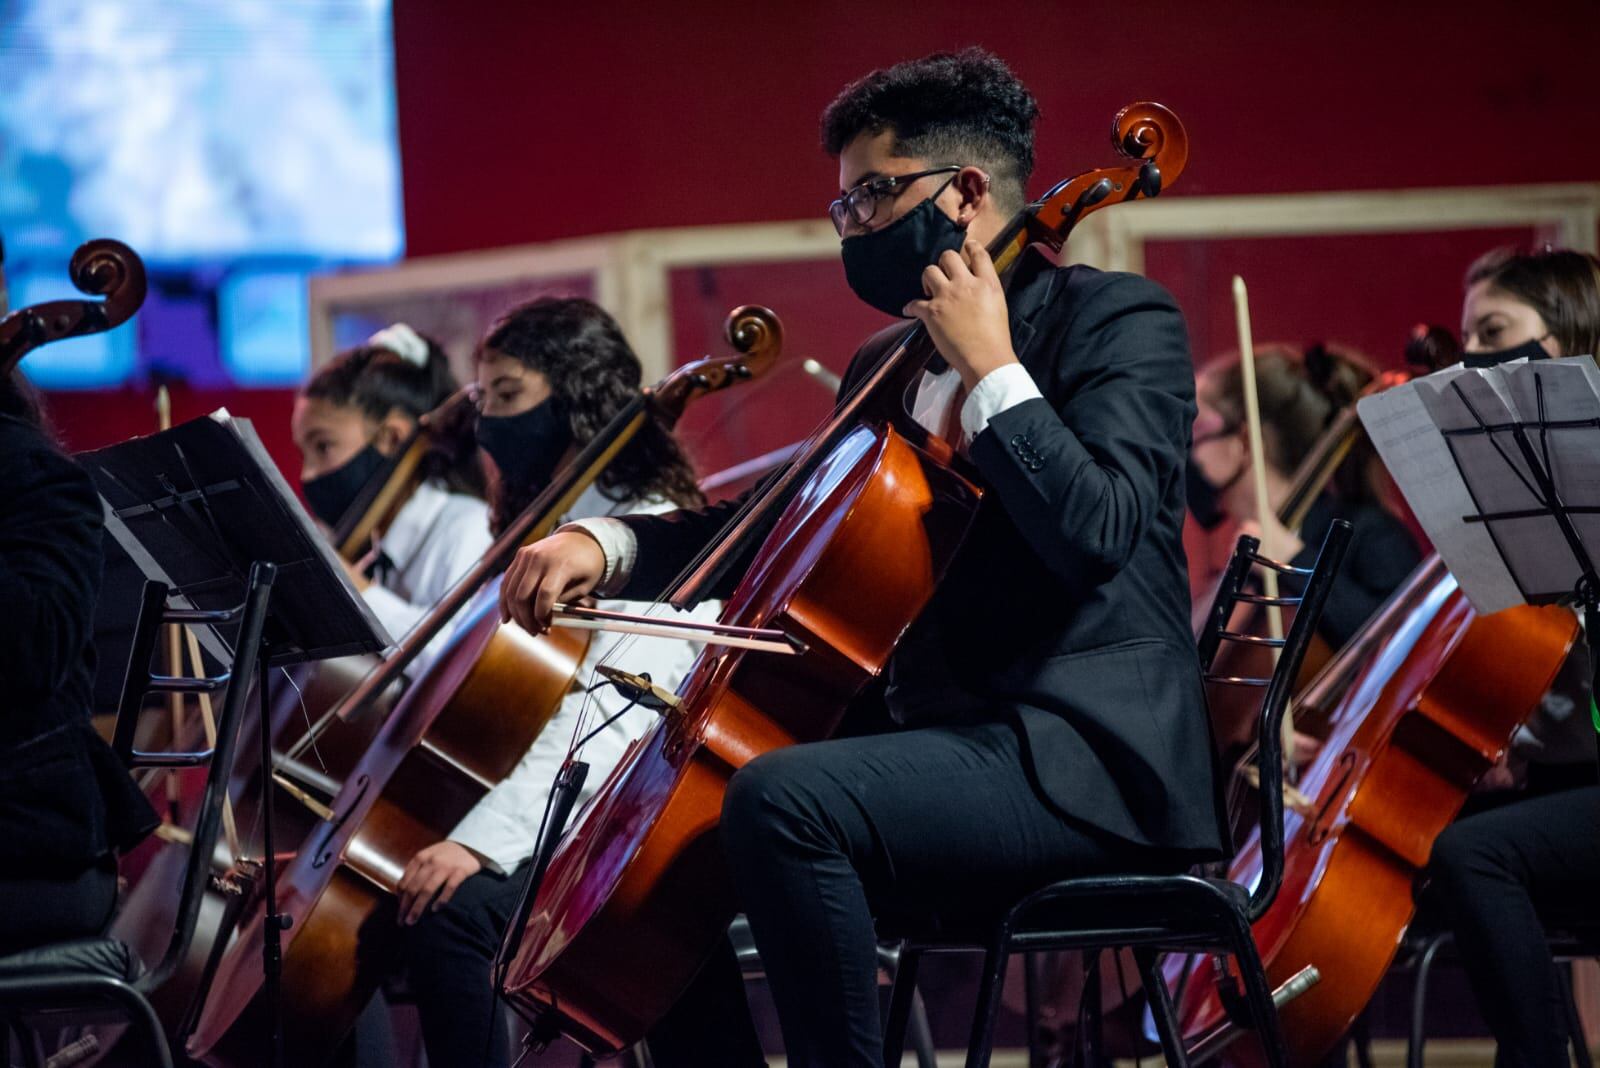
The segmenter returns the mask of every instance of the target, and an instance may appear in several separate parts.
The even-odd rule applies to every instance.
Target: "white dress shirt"
[[[601,661],[636,674],[646,674],[667,690],[675,690],[699,653],[701,645],[686,640],[595,632],[576,678],[580,688],[569,694],[516,767],[462,819],[449,836],[506,874],[531,855],[552,782],[566,758],[581,717],[588,732],[628,705],[625,699],[608,685],[586,695],[581,690],[601,680],[594,669]],[[637,707],[625,713],[587,742],[580,756],[590,766],[578,803],[586,803],[607,779],[633,740],[643,735],[655,720],[655,712]],[[676,507],[662,498],[615,503],[593,485],[576,501],[567,518],[587,522],[606,516],[662,513]],[[687,614],[668,609],[656,611],[664,617],[716,621],[722,603],[709,600]],[[461,618],[476,619],[480,610],[498,611],[484,599],[499,600],[499,580],[488,585]],[[605,610],[642,613],[648,605],[603,598],[597,607]]]
[[[986,428],[994,416],[1017,405],[1042,396],[1036,383],[1020,363],[1011,363],[995,369],[978,382],[961,405],[959,416],[962,451]],[[616,591],[626,583],[637,556],[637,540],[628,526],[614,519],[592,518],[568,524],[582,529],[600,544],[605,560],[605,570],[596,592],[602,595]],[[952,416],[961,385],[959,374],[951,367],[937,374],[925,372],[919,384],[912,410],[912,417],[932,434],[948,439],[953,428]]]
[[[393,639],[400,640],[433,606],[459,577],[478,562],[491,544],[487,504],[473,497],[450,492],[431,482],[421,483],[395,516],[377,546],[392,566],[380,570],[378,578],[362,592],[364,599]],[[451,628],[445,626],[406,672],[412,678],[418,677],[441,648]]]

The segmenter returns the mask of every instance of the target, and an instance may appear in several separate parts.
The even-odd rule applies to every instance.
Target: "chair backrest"
[[[276,566],[270,563],[255,563],[250,570],[245,600],[235,608],[215,611],[165,608],[168,586],[158,582],[146,582],[117,713],[113,746],[128,769],[207,767],[207,775],[186,862],[185,874],[173,931],[163,957],[137,983],[146,992],[164,984],[188,951],[210,874],[221,822],[222,808],[234,766],[241,725],[245,718],[250,680],[258,658]],[[134,749],[138,717],[148,691],[211,693],[227,688],[213,746],[202,751],[149,753]],[[215,677],[189,678],[151,674],[150,663],[162,623],[224,625],[237,622],[238,630],[233,649],[233,670]]]
[[[1259,773],[1261,874],[1250,894],[1249,914],[1252,921],[1264,913],[1275,898],[1282,880],[1284,860],[1284,759],[1282,725],[1294,685],[1326,605],[1329,589],[1342,563],[1353,531],[1348,521],[1337,520],[1331,525],[1312,568],[1298,568],[1260,555],[1258,538],[1241,536],[1221,582],[1198,644],[1206,682],[1261,688],[1264,692],[1257,719],[1257,761]],[[1211,667],[1223,642],[1278,648],[1278,659],[1270,677],[1245,677],[1214,674]],[[1228,629],[1236,606],[1242,603],[1296,608],[1288,633],[1280,640]],[[1281,586],[1299,587],[1299,593],[1281,591],[1276,598],[1253,592],[1246,583],[1252,569],[1259,567],[1278,573]]]

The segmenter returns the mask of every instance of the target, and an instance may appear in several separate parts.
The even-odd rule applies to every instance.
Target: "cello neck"
[[[1278,519],[1287,529],[1294,530],[1300,527],[1310,509],[1349,454],[1363,431],[1354,404],[1340,410],[1320,436],[1293,475],[1290,491],[1278,509]]]

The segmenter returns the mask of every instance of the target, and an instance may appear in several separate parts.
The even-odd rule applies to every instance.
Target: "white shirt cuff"
[[[599,596],[608,596],[626,584],[635,564],[637,552],[637,539],[628,525],[615,518],[598,517],[573,521],[559,527],[557,532],[580,530],[590,536],[600,545],[605,561],[605,567],[600,581],[593,592]]]
[[[1010,363],[991,371],[974,386],[962,406],[959,420],[966,439],[969,443],[987,428],[991,419],[1002,412],[1026,401],[1042,397],[1040,390],[1024,366],[1019,363]]]

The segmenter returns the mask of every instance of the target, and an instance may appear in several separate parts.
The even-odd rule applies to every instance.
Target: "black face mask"
[[[548,484],[556,468],[572,442],[572,434],[562,406],[551,397],[529,410],[516,415],[502,417],[480,416],[476,428],[476,440],[494,462],[505,485],[526,489],[541,489]]]
[[[313,514],[329,526],[336,528],[346,512],[373,476],[385,468],[388,459],[371,443],[339,467],[302,483],[302,490]]]
[[[1486,368],[1525,358],[1530,360],[1547,359],[1551,357],[1541,343],[1544,338],[1536,338],[1511,348],[1486,352],[1464,353],[1462,359],[1464,366],[1471,368]]]
[[[948,250],[960,250],[966,238],[966,231],[934,203],[937,195],[928,198],[896,221],[878,230],[846,238],[841,242],[841,253],[848,284],[864,302],[889,315],[903,317],[905,305],[925,296],[921,279],[923,270]]]

